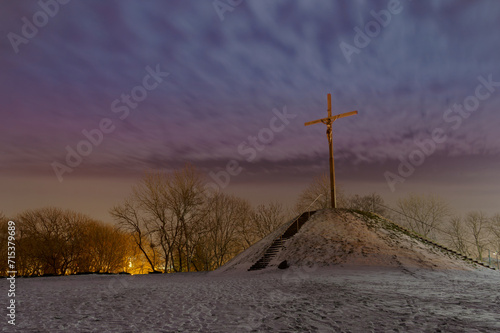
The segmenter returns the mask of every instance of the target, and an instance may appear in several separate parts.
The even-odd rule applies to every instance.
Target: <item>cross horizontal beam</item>
[[[350,112],[344,113],[337,115],[320,119],[308,122],[307,122],[303,125],[307,126],[319,123],[324,123],[329,121],[332,122],[340,118],[346,117],[358,114],[358,112],[356,111],[352,111]]]

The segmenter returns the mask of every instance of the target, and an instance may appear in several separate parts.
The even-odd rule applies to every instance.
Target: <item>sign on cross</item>
[[[358,114],[357,110],[332,116],[331,94],[327,94],[328,102],[328,117],[304,123],[305,126],[313,125],[318,123],[322,123],[328,126],[326,132],[329,144],[329,151],[330,155],[329,159],[330,165],[330,180],[331,200],[331,204],[332,208],[337,208],[336,203],[335,180],[334,164],[333,153],[332,130],[332,125],[335,120],[345,117]]]

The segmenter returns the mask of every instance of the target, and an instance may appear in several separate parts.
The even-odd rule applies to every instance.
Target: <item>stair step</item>
[[[266,250],[260,259],[256,262],[248,269],[249,271],[262,269],[267,267],[269,263],[277,254],[283,247],[285,241],[295,235],[298,231],[314,212],[306,212],[302,214],[296,219],[292,222],[283,234],[278,238],[273,241],[270,246]]]

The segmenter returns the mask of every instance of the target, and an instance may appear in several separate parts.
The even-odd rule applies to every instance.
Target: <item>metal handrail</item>
[[[313,202],[308,206],[307,211],[309,212],[309,216],[308,216],[310,219],[310,208],[319,198],[319,197],[323,196],[323,194],[319,194]]]
[[[308,220],[310,217],[310,208],[319,198],[319,197],[323,196],[323,194],[319,194],[316,198],[306,209],[306,210],[308,213]],[[299,230],[298,220],[302,214],[300,214],[296,219],[297,233]]]

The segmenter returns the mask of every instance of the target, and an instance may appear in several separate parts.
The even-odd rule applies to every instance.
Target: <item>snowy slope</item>
[[[459,269],[464,270],[479,269],[477,265],[463,260],[458,256],[435,246],[424,242],[416,237],[397,228],[393,223],[375,215],[356,213],[343,210],[326,209],[316,212],[293,237],[286,241],[284,247],[270,263],[267,269],[276,269],[279,263],[285,260],[292,266],[310,266],[317,265],[321,266],[350,265],[396,267],[403,269],[413,268],[440,269]],[[279,237],[287,225],[284,225],[277,231],[262,240],[242,253],[215,273],[246,271],[255,262],[261,257],[263,252],[270,246],[274,238]]]
[[[204,332],[446,332],[500,332],[500,317],[499,274],[494,271],[433,271],[418,269],[403,271],[397,268],[382,268],[372,267],[344,268],[292,267],[286,270],[263,271],[258,274],[223,274],[218,276],[202,273],[125,276],[72,276],[17,279],[17,310],[16,327],[8,325],[4,314],[0,324],[0,332]],[[6,304],[5,293],[0,294],[0,304]],[[0,289],[5,290],[7,281],[1,279]]]

